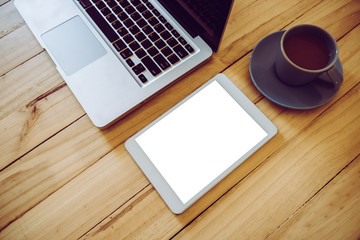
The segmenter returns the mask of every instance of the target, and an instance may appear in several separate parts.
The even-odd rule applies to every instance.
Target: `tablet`
[[[218,74],[164,114],[126,141],[125,146],[127,150],[166,203],[175,214],[181,213],[189,207],[244,161],[277,133],[277,127],[223,74]]]

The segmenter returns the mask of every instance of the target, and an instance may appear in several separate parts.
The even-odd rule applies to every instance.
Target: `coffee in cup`
[[[338,48],[336,42],[331,35],[322,28],[312,25],[304,25],[306,24],[293,27],[284,32],[280,42],[280,47],[275,60],[275,71],[280,80],[289,85],[298,86],[306,84],[318,78],[322,74],[327,74],[328,78],[336,85],[336,81],[341,75],[340,71],[336,68],[335,64],[338,59]]]

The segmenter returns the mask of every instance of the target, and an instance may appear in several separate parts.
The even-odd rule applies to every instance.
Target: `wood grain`
[[[320,238],[329,236],[355,238],[360,235],[356,227],[359,220],[357,172],[359,160],[355,159],[359,154],[359,102],[360,48],[360,0],[290,1],[245,0],[235,2],[220,51],[213,56],[212,60],[153,99],[108,129],[100,130],[93,126],[57,72],[48,56],[39,45],[13,6],[13,1],[0,1],[0,97],[0,233],[0,239],[161,239],[165,238],[206,239],[270,238],[275,239],[297,236],[305,238],[313,233]],[[178,216],[172,214],[125,150],[123,144],[126,139],[166,111],[217,73],[222,71],[279,127],[279,134],[183,214]],[[250,53],[256,42],[268,34],[300,23],[311,23],[326,28],[338,41],[345,80],[338,94],[327,104],[316,109],[305,111],[290,110],[277,106],[263,97],[252,84],[248,71]],[[342,194],[338,194],[338,190],[345,190],[347,184],[354,184]],[[332,229],[336,230],[338,235],[332,233]],[[329,210],[333,217],[326,215]],[[325,223],[317,224],[320,219]],[[314,217],[315,212],[322,213]]]
[[[360,236],[360,227],[359,229],[360,217],[360,160],[359,156],[351,162],[337,175],[335,179],[331,181],[317,194],[293,215],[289,219],[286,223],[280,226],[268,239],[308,239],[312,238],[319,239],[358,239]],[[341,199],[341,201],[333,200],[335,199]]]
[[[15,8],[14,3],[14,1],[10,1],[0,7],[0,38],[1,38],[6,35],[24,25],[25,23],[18,12]],[[0,2],[0,6],[2,4],[1,0]]]

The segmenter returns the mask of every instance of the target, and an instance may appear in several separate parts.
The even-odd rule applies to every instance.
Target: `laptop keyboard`
[[[146,84],[163,72],[168,70],[195,52],[193,48],[173,27],[148,0],[77,0],[80,4],[110,42],[114,48],[120,55],[126,64],[137,77],[141,85]]]

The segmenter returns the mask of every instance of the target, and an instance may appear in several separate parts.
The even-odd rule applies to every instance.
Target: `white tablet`
[[[171,109],[126,141],[125,147],[172,211],[177,214],[181,213],[195,202],[277,133],[277,128],[228,78],[223,74],[218,74]]]

